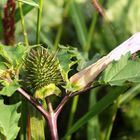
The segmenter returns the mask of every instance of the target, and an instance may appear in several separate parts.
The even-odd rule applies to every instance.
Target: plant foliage
[[[20,114],[18,113],[17,112],[18,106],[19,108],[20,103],[19,103],[12,105],[5,105],[2,99],[0,99],[0,115],[1,113],[0,118],[0,139],[14,140],[16,138],[20,128],[18,126],[18,122],[20,118]]]
[[[138,58],[130,58],[130,54],[125,54],[127,55],[122,56],[120,60],[115,62],[115,61],[110,65],[109,65],[103,73],[101,80],[102,81],[107,84],[109,84],[113,86],[113,85],[120,86],[124,85],[126,82],[139,83],[140,81],[140,70],[139,72],[140,66],[140,59]]]

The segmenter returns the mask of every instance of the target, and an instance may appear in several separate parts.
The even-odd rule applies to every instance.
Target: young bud
[[[98,60],[97,62],[93,64],[81,71],[72,76],[70,79],[71,84],[75,85],[79,87],[79,89],[85,88],[87,86],[92,82],[93,82],[98,75],[114,60],[119,60],[122,55],[124,55],[129,52],[132,54],[140,50],[140,33],[137,33],[135,34],[127,40],[113,50],[107,55]]]
[[[70,78],[70,82],[75,85],[79,87],[79,89],[81,89],[85,87],[91,83],[100,73],[104,70],[111,61],[110,60],[108,56],[104,56],[95,63],[91,65],[83,70],[77,73]]]

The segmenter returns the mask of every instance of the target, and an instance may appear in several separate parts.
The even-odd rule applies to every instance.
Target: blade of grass
[[[98,115],[96,116],[92,118],[91,117],[91,121],[90,119],[87,125],[87,139],[90,140],[95,140],[93,139],[97,140],[100,140],[100,134],[99,136],[100,132],[100,126],[98,118]],[[99,88],[97,89],[91,90],[89,98],[89,110],[91,110],[91,107],[97,103],[96,97],[96,93],[97,93]]]
[[[105,138],[103,139],[107,140],[110,140],[110,138],[113,126],[117,112],[117,110],[119,107],[120,106],[123,104],[124,104],[130,101],[131,100],[140,93],[139,90],[140,92],[140,84],[136,85],[135,87],[133,87],[123,94],[121,95],[120,96],[114,104],[113,109],[112,116],[110,120],[109,124],[106,130]]]
[[[85,46],[87,38],[87,30],[85,20],[83,15],[82,14],[81,10],[79,6],[75,1],[76,0],[72,0],[74,1],[71,3],[70,11],[70,15],[71,17],[76,30],[78,38],[84,52],[87,53],[86,50]]]
[[[95,24],[96,26],[98,14],[96,12],[93,16],[90,28],[89,29],[87,40],[84,48],[86,49],[86,52],[89,52],[91,46],[92,38],[93,40],[93,35],[95,28]]]
[[[37,20],[37,25],[36,38],[36,44],[39,44],[40,42],[40,38],[41,24],[42,12],[43,4],[43,0],[39,0],[39,6]]]
[[[28,109],[28,105],[26,101],[20,97],[22,101],[21,108],[20,107],[21,111],[21,118],[19,126],[20,124],[20,135],[19,133],[20,140],[26,140],[27,136],[26,130],[27,126],[27,119]]]
[[[63,23],[59,26],[55,40],[54,47],[55,51],[56,49],[57,51],[58,45],[60,42],[62,34],[63,28]]]
[[[54,47],[52,42],[49,38],[45,33],[41,32],[40,37],[41,35],[41,40],[43,43],[44,44],[49,45],[47,46],[53,48]]]
[[[133,98],[139,94],[140,94],[140,84],[137,85],[133,87],[122,95],[120,97],[119,102],[119,106],[128,102],[133,99]]]
[[[76,111],[79,99],[79,96],[75,96],[73,99],[72,105],[70,113],[70,115],[68,123],[68,129],[67,129],[68,131],[71,127],[73,123]],[[67,140],[71,140],[71,135],[70,135],[65,139]]]
[[[94,11],[93,15],[90,27],[88,33],[88,35],[86,43],[84,48],[85,48],[87,52],[89,52],[91,45],[94,33],[96,24],[97,22],[99,13],[95,12]],[[104,1],[102,0],[99,2],[101,3]]]
[[[24,0],[17,0],[15,1],[21,2],[34,7],[39,8],[39,6],[36,2],[32,1],[33,2],[29,1],[25,0],[27,1]]]
[[[64,24],[64,19],[67,15],[69,11],[71,3],[73,0],[66,0],[66,6],[64,8],[62,18],[62,22],[59,26],[56,37],[54,45],[55,50],[57,50],[59,42],[60,42],[63,30],[64,27],[63,22]]]
[[[116,100],[121,94],[121,92],[117,92],[119,93],[110,93],[108,94],[104,97],[92,107],[91,106],[91,110],[87,113],[72,126],[69,130],[64,137],[65,138],[76,131],[85,124],[92,118],[93,118],[93,116],[97,115],[101,112]]]
[[[108,124],[108,127],[106,128],[106,132],[104,140],[110,140],[110,138],[113,126],[116,116],[118,108],[119,97],[114,104],[113,107],[113,109],[112,114],[110,120]]]
[[[88,52],[86,49],[86,48],[85,44],[87,39],[86,36],[87,38],[87,33],[86,24],[81,12],[81,10],[74,0],[71,0],[71,2],[69,2],[66,8],[66,12],[67,14],[69,7],[70,9],[70,15],[72,18],[73,19],[73,23],[77,32],[78,37],[81,44],[83,48],[82,48],[85,53],[87,54]],[[70,127],[71,127],[73,123],[74,117],[78,103],[79,97],[77,96],[78,97],[74,97],[72,104],[72,105],[70,113],[70,118],[68,124],[68,132]],[[71,135],[66,138],[68,140],[70,140],[71,139]]]
[[[25,25],[23,12],[21,2],[18,2],[18,6],[20,11],[21,20],[21,24],[24,38],[25,45],[28,46],[29,45],[28,40],[26,29]]]

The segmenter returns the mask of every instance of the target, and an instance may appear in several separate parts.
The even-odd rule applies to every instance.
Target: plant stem
[[[104,10],[98,2],[97,0],[92,0],[92,3],[98,13],[100,13],[102,17],[105,17],[105,13]]]
[[[18,88],[17,91],[29,102],[43,115],[46,120],[48,120],[48,122],[51,134],[52,140],[58,140],[57,122],[57,119],[59,114],[64,106],[69,100],[71,98],[74,96],[84,93],[86,91],[92,89],[90,88],[95,88],[92,86],[89,87],[84,89],[80,91],[73,93],[67,93],[64,98],[63,98],[58,106],[55,110],[56,111],[54,111],[50,100],[48,96],[46,99],[46,102],[48,106],[48,112],[43,108],[41,104],[40,104],[31,96],[21,88]]]
[[[33,97],[32,97],[21,88],[18,88],[17,90],[25,99],[26,97],[26,100],[30,102],[40,113],[44,116],[44,118],[48,120],[49,116],[48,112],[42,107],[42,105],[35,101],[37,100],[33,99]]]
[[[65,104],[67,103],[71,96],[71,94],[67,94],[61,101],[59,105],[57,107],[55,111],[56,116],[58,116]]]
[[[58,47],[58,45],[60,42],[63,29],[63,22],[59,27],[55,40],[54,47],[56,51]]]
[[[69,100],[70,99],[75,96],[83,94],[87,91],[89,90],[97,87],[101,85],[97,85],[95,86],[90,86],[86,88],[76,92],[70,93],[66,93],[66,95],[61,101],[55,110],[56,117],[57,116],[58,116],[64,106]]]
[[[40,37],[41,23],[42,12],[43,6],[43,0],[40,0],[39,2],[39,6],[37,20],[37,26],[36,39],[36,44],[39,44],[40,42]]]
[[[51,134],[51,136],[52,140],[58,140],[58,136],[57,125],[57,116],[55,112],[54,114],[54,111],[52,107],[52,104],[48,96],[46,99],[46,102],[48,106],[49,116],[48,121],[49,127]]]
[[[32,97],[21,88],[18,88],[17,91],[19,91],[20,94],[26,98],[26,100],[28,100],[39,112],[43,115],[46,120],[48,120],[48,122],[51,133],[52,140],[58,140],[57,124],[57,117],[56,113],[54,113],[51,102],[50,102],[49,98],[46,99],[48,107],[49,114],[42,106],[43,105],[38,104]]]
[[[21,2],[18,2],[18,4],[20,12],[21,20],[21,24],[23,32],[25,45],[28,46],[29,45],[28,40],[26,29],[26,26],[25,25],[23,12]]]
[[[46,99],[46,102],[48,107],[48,111],[50,114],[54,113],[51,101],[50,100],[48,96]]]
[[[57,125],[57,118],[55,114],[51,114],[49,117],[49,119],[48,123],[51,134],[51,140],[58,140],[58,136]]]

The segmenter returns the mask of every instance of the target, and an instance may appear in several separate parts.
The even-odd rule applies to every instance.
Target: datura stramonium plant
[[[34,96],[36,97],[34,98],[42,99],[46,98],[48,96],[55,94],[55,95],[59,95],[60,94],[60,90],[57,86],[63,83],[63,81],[59,67],[59,62],[55,56],[55,55],[48,52],[48,49],[47,49],[40,46],[38,47],[32,48],[27,55],[25,59],[25,64],[26,76],[27,82],[31,88],[35,90]]]

